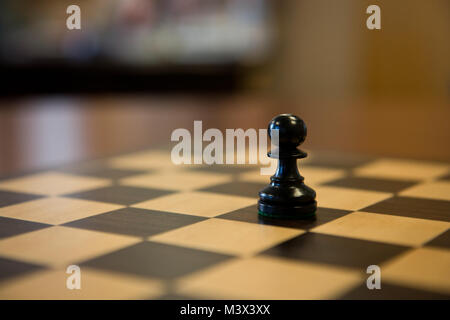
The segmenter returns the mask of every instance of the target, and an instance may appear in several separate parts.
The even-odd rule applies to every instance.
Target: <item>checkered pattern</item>
[[[307,183],[316,189],[318,202],[317,219],[304,221],[276,220],[260,217],[256,208],[258,191],[269,182],[269,177],[260,175],[258,167],[249,165],[241,166],[173,166],[168,152],[151,150],[104,160],[0,181],[0,299],[163,299],[167,298],[212,299],[444,299],[450,298],[450,164],[390,159],[372,159],[335,154],[314,153],[300,163],[300,171]],[[377,265],[381,267],[382,290],[368,290],[366,284],[368,265]],[[68,290],[66,268],[73,263],[81,268],[81,290]]]

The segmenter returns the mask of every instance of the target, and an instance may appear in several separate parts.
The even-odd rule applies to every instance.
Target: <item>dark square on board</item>
[[[396,196],[362,209],[361,211],[394,215],[415,218],[450,221],[450,201],[415,198],[411,197],[404,197]]]
[[[32,264],[0,257],[0,282],[18,276],[24,275],[28,273],[34,272],[45,268],[42,266]]]
[[[216,218],[246,222],[278,226],[299,229],[307,230],[339,218],[347,214],[353,211],[348,211],[335,209],[318,207],[315,219],[302,220],[284,219],[273,219],[262,216],[258,214],[257,204],[217,216]]]
[[[450,181],[450,173],[446,175],[438,179],[441,180],[446,181]]]
[[[148,170],[137,170],[125,169],[113,168],[102,165],[93,165],[87,166],[81,166],[65,168],[61,168],[59,171],[77,175],[86,176],[116,180],[135,175],[137,175],[151,172]]]
[[[64,226],[121,234],[144,237],[157,234],[204,220],[205,218],[190,215],[186,215],[167,212],[154,211],[134,208],[125,208],[113,211],[74,221],[65,224]]]
[[[424,245],[428,246],[439,247],[441,248],[450,249],[450,230],[447,230],[447,231],[441,234]]]
[[[152,242],[142,242],[135,245],[80,263],[81,268],[87,266],[94,268],[127,273],[142,276],[171,279],[177,277],[200,270],[231,258],[231,256],[210,252],[177,246]]]
[[[392,284],[382,281],[380,289],[369,289],[365,283],[345,293],[337,299],[352,300],[400,300],[446,300],[450,299],[450,295],[419,289],[406,287]]]
[[[364,272],[369,265],[378,265],[408,250],[408,247],[356,239],[347,238],[308,232],[289,240],[263,252],[262,254],[312,262],[329,264],[355,268]]]
[[[30,194],[5,191],[1,191],[0,189],[0,208],[3,207],[9,206],[41,198],[43,196]]]
[[[34,231],[51,226],[46,224],[28,221],[17,219],[5,217],[0,217],[0,239],[10,237],[24,233]]]
[[[77,198],[81,199],[119,204],[124,205],[130,205],[152,199],[172,193],[172,191],[155,189],[134,187],[126,186],[107,186],[109,187],[104,187],[87,191],[65,195],[67,197]]]

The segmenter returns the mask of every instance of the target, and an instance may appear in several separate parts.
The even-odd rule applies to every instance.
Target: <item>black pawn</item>
[[[258,210],[261,215],[274,218],[305,219],[309,219],[315,216],[315,212],[317,208],[316,197],[316,192],[312,189],[304,184],[304,179],[299,173],[297,166],[297,159],[305,158],[308,154],[296,148],[305,140],[307,132],[306,126],[303,120],[294,115],[288,114],[281,114],[272,119],[268,127],[268,134],[272,139],[272,130],[277,129],[279,137],[278,150],[278,157],[272,149],[268,154],[269,157],[279,159],[277,169],[275,173],[270,179],[271,183],[259,192]]]

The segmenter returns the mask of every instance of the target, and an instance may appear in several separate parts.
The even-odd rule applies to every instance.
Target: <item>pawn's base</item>
[[[314,201],[300,205],[294,206],[288,206],[272,205],[265,203],[260,200],[258,203],[258,213],[263,216],[272,218],[283,219],[310,219],[315,216],[315,213],[317,209],[317,203],[318,202]]]

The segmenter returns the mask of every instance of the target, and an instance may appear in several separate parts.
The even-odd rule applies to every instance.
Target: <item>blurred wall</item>
[[[288,0],[277,6],[279,25],[279,50],[272,66],[273,88],[288,109],[294,110],[308,121],[311,134],[309,140],[311,147],[370,153],[377,155],[448,160],[450,156],[450,129],[448,123],[450,112],[450,1],[446,0]],[[381,9],[381,30],[368,30],[366,26],[366,7],[376,3]]]
[[[361,27],[358,22],[361,21],[362,13],[357,11],[359,6],[356,1],[340,1],[306,0],[295,1],[288,0],[279,9],[279,33],[281,45],[275,65],[275,70],[277,79],[276,86],[280,93],[290,95],[299,95],[304,98],[321,97],[335,97],[352,96],[358,91],[361,81],[360,65],[362,57],[360,43],[358,39]]]
[[[423,97],[435,99],[448,99],[450,94],[450,2],[446,0],[343,0],[339,1],[325,0],[289,0],[279,7],[280,36],[282,40],[276,66],[277,81],[278,89],[285,94],[292,94],[315,98],[348,97],[372,98],[405,97]],[[366,25],[366,8],[373,3],[381,7],[381,30],[367,30]]]

